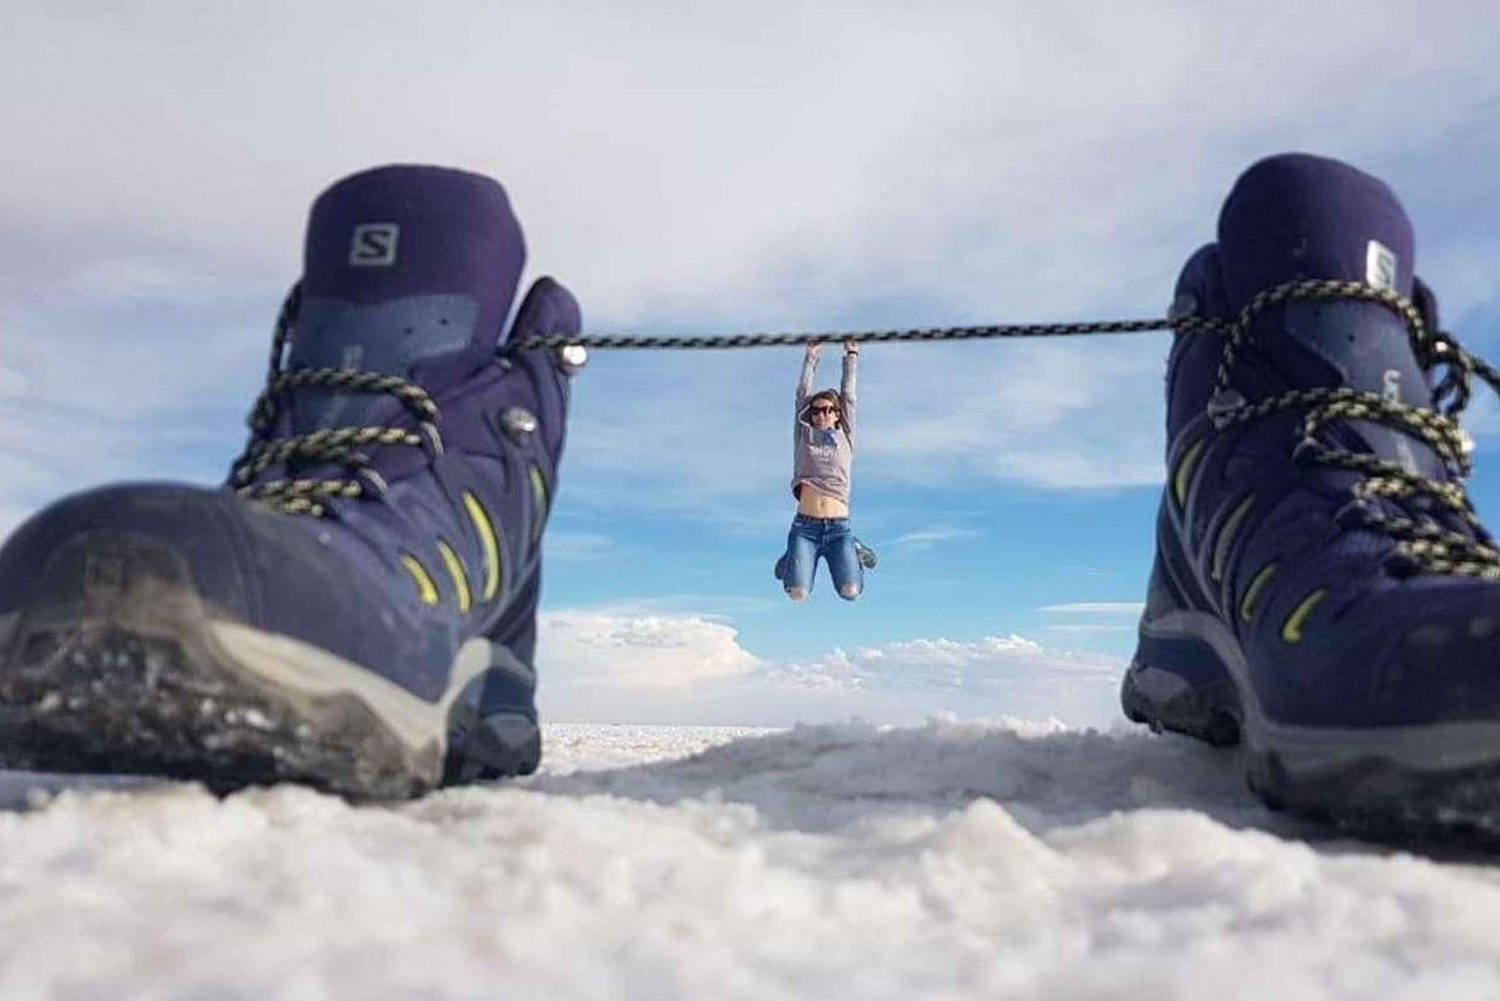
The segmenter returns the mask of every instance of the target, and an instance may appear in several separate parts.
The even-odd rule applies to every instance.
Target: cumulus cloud
[[[540,616],[538,656],[544,710],[557,718],[580,721],[697,722],[750,725],[779,725],[860,717],[883,722],[914,722],[931,715],[1002,716],[1062,720],[1077,725],[1107,726],[1118,715],[1117,690],[1122,664],[1115,658],[1057,650],[1016,635],[982,637],[978,640],[920,639],[830,652],[814,660],[768,663],[742,647],[733,626],[692,614],[646,615],[608,611],[567,611]]]
[[[737,644],[735,628],[700,616],[625,615],[582,611],[561,611],[543,614],[539,619],[539,635],[548,646],[548,657],[566,664],[569,679],[639,689],[673,691],[747,674],[760,662]]]
[[[814,662],[785,664],[769,671],[766,678],[774,683],[819,694],[840,693],[883,713],[900,712],[906,720],[919,713],[964,711],[969,713],[1010,714],[1040,718],[1052,716],[1092,723],[1114,716],[1114,701],[1122,664],[1115,658],[1056,650],[1018,635],[987,636],[975,641],[925,638],[857,649],[851,654],[838,650]]]

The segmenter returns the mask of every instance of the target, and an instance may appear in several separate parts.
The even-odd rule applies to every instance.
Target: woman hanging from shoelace
[[[791,600],[804,601],[811,589],[818,559],[826,560],[837,593],[846,600],[855,600],[863,590],[863,569],[875,566],[875,553],[855,538],[850,527],[849,507],[856,398],[857,342],[845,341],[841,390],[826,389],[815,394],[811,392],[820,354],[819,342],[808,343],[806,347],[795,403],[793,492],[798,504],[783,556],[777,561],[776,573]]]

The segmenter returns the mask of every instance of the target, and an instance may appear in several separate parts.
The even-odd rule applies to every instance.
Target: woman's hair
[[[830,388],[819,391],[808,398],[804,410],[803,417],[810,422],[811,418],[811,408],[821,400],[826,401],[833,404],[836,410],[835,417],[837,426],[842,426],[844,411],[841,394],[836,390]]]

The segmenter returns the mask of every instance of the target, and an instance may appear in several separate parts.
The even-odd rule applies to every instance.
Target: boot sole
[[[362,799],[420,796],[442,780],[450,710],[461,691],[490,666],[495,652],[484,638],[472,640],[458,652],[444,696],[432,703],[357,665],[309,644],[210,616],[191,584],[185,561],[159,541],[113,533],[89,533],[66,543],[48,562],[22,609],[0,619],[0,764],[35,771],[146,774],[199,781],[220,792],[252,784],[294,781]]]
[[[1500,721],[1445,722],[1432,725],[1352,729],[1291,726],[1270,721],[1255,699],[1244,655],[1232,634],[1215,617],[1179,610],[1141,624],[1141,644],[1122,685],[1122,706],[1128,718],[1161,729],[1177,731],[1222,747],[1242,742],[1247,783],[1267,806],[1377,837],[1463,836],[1500,841]]]

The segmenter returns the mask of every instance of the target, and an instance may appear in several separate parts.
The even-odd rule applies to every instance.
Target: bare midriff
[[[846,518],[850,515],[847,502],[820,491],[804,480],[800,485],[801,489],[798,504],[798,513],[809,517],[824,518]]]

